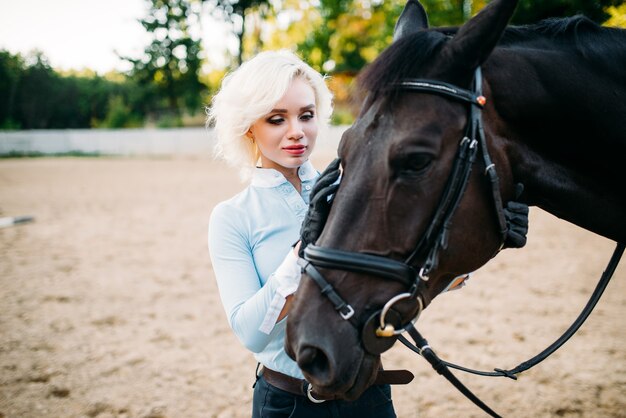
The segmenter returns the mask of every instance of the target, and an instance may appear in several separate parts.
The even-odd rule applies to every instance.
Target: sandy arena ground
[[[206,226],[212,206],[243,188],[233,171],[207,157],[198,159],[92,158],[51,158],[0,160],[0,216],[34,215],[36,222],[0,230],[0,418],[130,417],[149,418],[249,417],[255,361],[230,332],[219,300],[206,246]],[[475,275],[467,288],[437,298],[420,320],[420,329],[443,358],[482,369],[515,366],[552,342],[576,317],[589,296],[614,247],[611,242],[532,208],[529,243],[525,249],[505,251]],[[468,386],[505,417],[626,417],[626,263],[624,259],[594,313],[578,334],[551,358],[514,381],[457,374]],[[412,384],[392,389],[399,417],[480,417],[484,416],[416,355],[399,345],[383,356],[386,368],[407,368],[417,375]],[[323,167],[330,159],[330,155],[319,155],[316,166]]]

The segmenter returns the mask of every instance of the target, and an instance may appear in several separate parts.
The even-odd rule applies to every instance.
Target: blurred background
[[[287,48],[295,51],[315,68],[330,76],[330,84],[336,98],[336,110],[333,117],[333,124],[351,124],[358,106],[354,99],[354,77],[390,43],[395,22],[405,2],[400,0],[113,0],[104,2],[91,0],[58,0],[53,2],[38,0],[0,0],[0,130],[166,127],[203,126],[205,121],[204,109],[218,88],[224,74],[258,52],[267,49]],[[522,0],[513,19],[514,24],[532,23],[548,17],[567,16],[582,13],[600,24],[626,27],[626,3],[620,0]],[[485,6],[486,0],[423,0],[433,26],[461,24]]]
[[[213,207],[243,188],[236,170],[211,157],[212,129],[205,129],[205,111],[224,74],[261,50],[283,48],[294,50],[313,66],[328,75],[336,108],[329,136],[318,141],[312,163],[321,170],[334,158],[342,130],[353,121],[359,104],[354,77],[391,42],[393,27],[405,1],[395,0],[203,0],[0,0],[0,167],[0,418],[249,418],[256,361],[231,332],[220,301],[207,249],[207,222]],[[474,275],[468,288],[439,297],[420,319],[422,331],[444,359],[482,369],[514,365],[550,344],[579,313],[614,247],[612,242],[533,207],[527,247],[503,253]],[[622,262],[595,311],[572,340],[541,366],[524,374],[518,382],[463,376],[463,381],[505,417],[626,417],[626,302],[626,262]],[[398,417],[476,418],[484,416],[413,353],[398,346],[383,355],[385,368],[407,368],[417,376],[413,384],[393,388]],[[581,13],[603,25],[626,27],[626,2],[614,0],[521,0],[513,23],[520,24]],[[480,0],[423,0],[433,26],[462,24],[487,3]]]

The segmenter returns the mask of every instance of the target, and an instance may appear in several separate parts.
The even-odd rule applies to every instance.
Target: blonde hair
[[[207,111],[208,116],[207,123],[214,123],[217,140],[215,151],[216,157],[224,159],[230,165],[240,169],[242,179],[249,178],[260,156],[257,145],[246,136],[252,124],[271,111],[274,106],[285,94],[293,79],[299,77],[311,86],[315,94],[317,119],[320,133],[323,133],[328,124],[332,111],[332,94],[327,87],[323,76],[290,51],[281,50],[262,52],[246,62],[223,79],[221,89],[213,98],[211,107]]]

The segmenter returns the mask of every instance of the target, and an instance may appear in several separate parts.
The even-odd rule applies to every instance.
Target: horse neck
[[[530,204],[536,205],[559,217],[614,240],[626,243],[626,197],[621,173],[626,149],[626,80],[622,69],[626,67],[626,42],[613,55],[615,66],[583,59],[571,51],[547,50],[543,51],[508,48],[498,48],[484,66],[488,94],[492,96],[495,112],[486,112],[487,128],[500,143],[510,166],[513,182],[523,182],[527,188],[523,198]]]

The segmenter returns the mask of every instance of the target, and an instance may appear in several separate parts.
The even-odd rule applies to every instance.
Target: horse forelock
[[[380,56],[365,69],[359,77],[359,87],[368,92],[375,97],[390,90],[394,84],[405,78],[415,77],[418,73],[437,53],[448,38],[443,34],[435,31],[422,31],[404,37],[396,41],[383,51]]]

